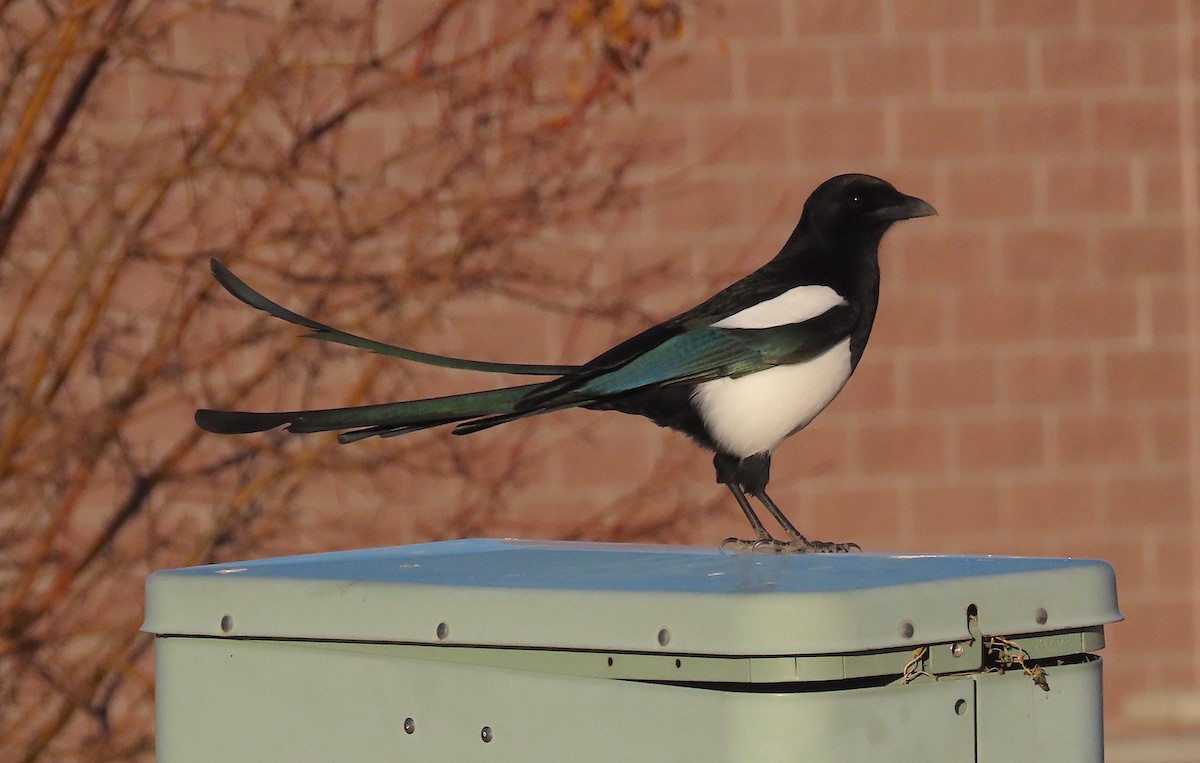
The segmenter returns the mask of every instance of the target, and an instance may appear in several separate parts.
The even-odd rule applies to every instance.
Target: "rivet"
[[[1037,624],[1042,625],[1046,624],[1048,621],[1048,611],[1044,608],[1038,608],[1035,612],[1035,620]]]
[[[900,625],[898,630],[902,638],[908,639],[912,638],[915,633],[915,626],[909,621],[903,621]]]
[[[443,621],[438,624],[436,628],[436,635],[439,640],[445,640],[449,635],[449,627],[447,623]]]
[[[666,628],[661,628],[657,635],[657,639],[660,646],[666,646],[670,643],[671,637],[670,631]]]
[[[961,716],[965,714],[967,710],[967,701],[964,699],[960,699],[956,701],[954,707],[954,711],[957,715]]]
[[[220,623],[220,627],[223,633],[228,633],[232,631],[233,627],[233,620],[232,615],[226,614],[221,617]]]
[[[484,726],[481,730],[481,738],[483,742],[488,743],[492,742],[493,734],[492,730],[490,726]]]
[[[951,653],[954,658],[959,658],[964,654],[965,650],[964,645],[960,642],[958,643],[954,643],[951,647]]]
[[[413,718],[409,717],[406,717],[403,723],[404,732],[408,734],[413,734],[415,731],[415,722]]]

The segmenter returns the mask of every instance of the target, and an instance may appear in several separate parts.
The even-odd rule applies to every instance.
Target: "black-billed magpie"
[[[261,296],[214,259],[211,269],[219,282],[242,302],[312,331],[311,336],[417,362],[465,370],[558,377],[545,382],[459,395],[348,408],[283,412],[196,411],[196,423],[207,431],[224,434],[260,432],[284,425],[294,433],[347,430],[338,436],[343,444],[372,436],[390,437],[451,423],[455,434],[468,434],[524,417],[575,407],[636,414],[683,433],[714,454],[715,477],[730,490],[755,532],[757,540],[727,540],[736,546],[801,551],[849,551],[856,544],[809,541],[796,529],[766,492],[772,453],[784,439],[807,426],[841,390],[857,366],[869,338],[878,303],[880,283],[878,247],[884,233],[896,221],[937,214],[928,202],[901,193],[885,180],[862,174],[845,174],[824,181],[808,198],[797,226],[773,260],[692,309],[648,329],[577,367],[494,363],[427,354],[345,333],[290,311]],[[772,537],[750,506],[747,493],[764,505],[790,538],[785,542]]]

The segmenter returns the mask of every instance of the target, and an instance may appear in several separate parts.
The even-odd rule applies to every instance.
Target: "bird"
[[[544,381],[463,394],[344,408],[267,412],[199,409],[194,416],[198,427],[215,434],[249,434],[284,427],[292,433],[340,431],[338,441],[348,443],[376,436],[386,438],[451,424],[455,435],[470,434],[528,417],[576,407],[643,416],[657,425],[681,432],[713,455],[716,481],[727,488],[750,524],[754,539],[726,538],[721,548],[786,552],[846,552],[859,549],[858,544],[808,540],[767,494],[772,455],[783,440],[805,428],[842,390],[860,362],[872,330],[880,296],[879,244],[886,231],[898,221],[937,214],[927,201],[902,193],[886,180],[863,174],[842,174],[818,184],[804,203],[799,221],[777,255],[756,270],[696,306],[647,329],[579,365],[542,365],[489,362],[420,352],[344,332],[291,311],[259,294],[214,258],[210,263],[214,277],[232,296],[257,309],[309,330],[311,337],[424,364],[478,372],[554,377]],[[788,537],[778,539],[767,530],[748,498],[761,504]]]

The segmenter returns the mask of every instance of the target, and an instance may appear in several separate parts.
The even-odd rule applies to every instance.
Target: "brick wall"
[[[772,493],[810,538],[858,541],[866,550],[1100,557],[1116,566],[1124,623],[1108,628],[1105,687],[1110,735],[1119,738],[1158,730],[1199,732],[1200,633],[1200,328],[1200,217],[1196,173],[1200,8],[1189,0],[741,0],[690,8],[683,39],[657,47],[628,113],[612,114],[606,127],[615,141],[641,141],[648,151],[632,173],[646,188],[631,211],[546,235],[576,246],[548,254],[547,264],[576,274],[599,295],[634,269],[666,262],[672,272],[638,300],[644,315],[614,324],[548,317],[543,310],[498,302],[454,305],[442,317],[439,331],[412,340],[422,348],[530,362],[579,362],[645,326],[689,306],[773,256],[790,231],[808,192],[823,179],[849,170],[877,174],[936,205],[941,216],[899,224],[883,242],[883,294],[872,342],[848,389],[805,432],[786,443],[775,457]],[[709,456],[672,434],[628,417],[572,412],[480,436],[480,451],[518,440],[546,458],[521,478],[486,533],[535,537],[640,537],[708,545],[746,530],[744,518],[713,480]],[[275,553],[426,539],[423,521],[444,526],[461,497],[446,480],[404,484],[396,493],[370,498],[378,487],[346,475],[327,496],[354,527],[384,521],[367,532],[282,540]],[[631,529],[603,510],[659,469],[670,470],[669,496],[640,496],[645,524]],[[372,162],[396,115],[383,115],[359,136],[357,161]],[[417,394],[472,388],[479,381],[437,371],[413,386]],[[179,55],[209,55],[222,36],[179,32]],[[394,36],[409,30],[428,6],[415,0],[395,6]],[[668,516],[680,495],[695,517],[681,527]],[[372,501],[387,504],[379,515],[363,512]]]
[[[772,493],[810,538],[858,541],[866,550],[1100,557],[1115,565],[1125,622],[1107,629],[1106,690],[1109,731],[1118,738],[1157,729],[1200,731],[1194,707],[1200,700],[1200,570],[1193,559],[1200,547],[1200,227],[1196,166],[1200,10],[1192,0],[743,0],[689,8],[683,39],[654,48],[652,69],[639,79],[631,112],[612,114],[605,128],[616,142],[639,141],[648,149],[632,175],[646,187],[633,210],[546,235],[574,245],[548,254],[547,265],[576,274],[598,294],[636,269],[666,262],[672,272],[638,300],[644,315],[615,324],[553,318],[537,308],[500,303],[454,305],[416,345],[462,355],[536,362],[579,362],[651,323],[692,305],[774,255],[790,231],[809,190],[831,175],[854,170],[876,174],[935,204],[941,216],[899,224],[883,242],[883,295],[871,345],[848,388],[805,432],[786,443],[775,457]],[[519,441],[545,459],[521,474],[505,509],[492,517],[487,534],[598,539],[633,536],[707,545],[746,531],[744,519],[713,479],[708,456],[678,436],[629,417],[571,412],[470,439],[484,452]],[[446,523],[461,496],[443,479],[382,496],[388,528],[358,540],[322,538],[316,545],[424,540],[422,521]],[[604,511],[658,469],[670,470],[669,496],[640,496],[642,524],[632,530]],[[345,477],[330,496],[357,518],[374,488]],[[436,371],[413,389],[420,395],[472,388],[479,380]],[[424,17],[422,1],[396,5],[396,36]],[[383,116],[379,135],[360,140],[361,161],[370,162],[392,116]],[[695,514],[683,527],[670,522],[679,495]],[[313,550],[292,537],[278,552]]]
[[[1115,564],[1125,622],[1107,629],[1107,717],[1113,735],[1176,722],[1172,690],[1195,691],[1200,665],[1196,552],[1200,546],[1200,252],[1196,190],[1196,84],[1200,79],[1200,12],[1192,2],[1149,0],[743,0],[692,19],[683,41],[665,50],[637,96],[634,121],[679,145],[643,171],[651,190],[608,248],[690,259],[694,281],[672,284],[649,309],[664,317],[771,256],[786,236],[808,191],[822,178],[848,170],[875,173],[936,204],[940,217],[901,224],[885,239],[882,256],[884,283],[876,334],[850,387],[816,423],[782,448],[775,461],[776,496],[816,538],[859,540],[867,549],[1101,557]],[[696,542],[741,530],[736,512],[714,514],[693,530]]]
[[[877,174],[934,203],[941,216],[902,223],[883,242],[883,295],[872,343],[848,388],[812,426],[783,446],[775,458],[772,493],[810,538],[858,541],[866,550],[1099,557],[1114,563],[1126,622],[1108,628],[1105,687],[1110,740],[1200,736],[1200,370],[1200,92],[1200,5],[1194,0],[729,0],[724,3],[688,3],[683,39],[656,46],[627,111],[610,113],[598,136],[646,148],[630,175],[644,187],[633,208],[544,233],[545,264],[599,303],[632,273],[666,267],[629,295],[642,314],[597,322],[491,297],[451,303],[419,337],[388,334],[385,314],[366,333],[456,355],[548,363],[584,361],[611,343],[695,303],[772,256],[787,236],[809,191],[825,177],[852,170]],[[747,530],[744,519],[713,479],[708,454],[638,419],[575,410],[467,439],[458,456],[493,470],[504,496],[464,495],[453,470],[398,479],[387,465],[395,440],[355,445],[380,463],[377,474],[342,472],[275,510],[290,523],[256,550],[280,554],[472,534],[664,540],[708,545]],[[189,121],[217,94],[187,87],[160,92],[147,72],[114,55],[107,96],[95,102],[104,135],[144,131],[146,118]],[[252,58],[255,24],[199,13],[172,30],[170,46],[180,65]],[[345,124],[339,160],[373,168],[407,121],[429,116],[384,109]],[[377,32],[403,39],[430,14],[430,0],[393,0]],[[475,388],[479,380],[439,371],[401,377],[414,396]],[[493,0],[455,34],[466,36],[529,11],[530,0]],[[1200,760],[1200,742],[1175,753],[1130,744],[1109,746],[1110,760]],[[196,195],[239,226],[241,198],[227,193],[218,176],[196,183]],[[168,434],[154,446],[170,449],[192,409],[149,413]],[[90,495],[77,526],[110,516],[112,497]],[[220,231],[198,230],[194,246],[217,246]],[[403,438],[417,452],[445,432]],[[266,399],[295,401],[300,389],[270,389]],[[506,450],[535,456],[510,473]],[[229,496],[203,494],[196,516]],[[234,321],[249,314],[222,296]],[[108,144],[91,135],[81,156]],[[270,13],[284,14],[287,3],[264,2]],[[83,546],[70,539],[64,560]],[[139,593],[116,596],[130,606]]]

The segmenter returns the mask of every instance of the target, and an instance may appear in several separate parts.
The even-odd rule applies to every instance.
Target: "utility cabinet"
[[[158,760],[162,761],[755,761],[963,761],[1103,761],[1100,649],[1106,624],[1119,621],[1113,569],[1098,560],[972,556],[855,554],[825,555],[735,553],[706,548],[476,539],[232,563],[158,572],[148,580],[145,630],[156,635]]]

